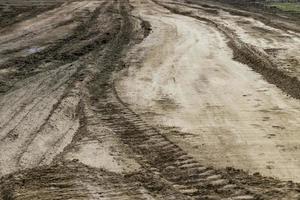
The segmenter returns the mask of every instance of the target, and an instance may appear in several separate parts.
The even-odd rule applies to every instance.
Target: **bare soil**
[[[0,199],[6,200],[17,199],[153,199],[157,200],[222,199],[300,199],[299,124],[300,120],[299,61],[300,34],[294,29],[289,30],[267,24],[256,17],[231,12],[219,5],[207,6],[180,1],[152,0],[128,0],[44,1],[40,0],[12,1],[0,0]]]

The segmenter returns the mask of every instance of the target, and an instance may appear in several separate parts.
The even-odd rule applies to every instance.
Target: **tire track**
[[[84,52],[67,59],[67,63],[79,59],[84,55],[92,52],[101,51],[88,58],[97,68],[97,73],[91,75],[93,80],[87,81],[87,87],[90,96],[81,97],[77,112],[80,123],[80,127],[69,147],[65,148],[63,154],[71,147],[75,147],[85,137],[89,140],[96,139],[89,136],[86,130],[88,125],[85,114],[80,110],[84,108],[84,103],[89,103],[96,115],[97,123],[105,126],[113,131],[122,142],[132,150],[134,158],[142,167],[141,171],[130,174],[117,174],[89,167],[74,160],[72,162],[63,160],[63,156],[57,156],[53,164],[46,166],[25,170],[5,176],[0,181],[1,199],[11,199],[93,199],[160,199],[164,200],[173,199],[185,200],[193,199],[278,199],[299,197],[299,185],[283,182],[258,175],[249,175],[245,172],[229,168],[219,170],[208,166],[204,166],[159,132],[156,128],[149,125],[137,114],[126,105],[119,96],[115,88],[116,74],[127,65],[121,61],[126,49],[140,41],[136,35],[131,16],[129,14],[130,9],[127,1],[115,0],[110,5],[111,13],[115,12],[120,14],[121,20],[112,28],[118,31],[108,35],[104,33],[105,37],[100,37],[88,44],[79,47]],[[88,32],[80,32],[80,36],[76,36],[73,42],[86,38],[81,35],[93,38]],[[143,36],[149,35],[150,25],[144,22]],[[99,18],[100,10],[96,10],[93,19]],[[55,56],[61,47],[55,49]],[[98,21],[91,20],[94,25]],[[91,74],[84,74],[85,77]],[[92,25],[87,28],[92,29]]]
[[[77,162],[66,162],[58,164],[44,167],[37,168],[34,170],[26,170],[21,173],[17,173],[7,180],[2,181],[1,188],[0,199],[7,200],[5,199],[28,200],[43,199],[47,200],[58,199],[88,199],[115,200],[119,199],[126,200],[154,200],[152,199],[165,200],[177,199],[180,200],[187,200],[187,198],[183,198],[182,195],[174,193],[166,183],[160,183],[163,185],[159,185],[159,180],[147,172],[131,174],[124,177],[118,174],[109,172],[86,166]],[[157,186],[155,188],[153,183]]]
[[[24,56],[8,58],[7,60],[0,64],[0,69],[12,70],[16,71],[2,78],[7,82],[0,82],[0,87],[3,87],[0,93],[5,93],[12,89],[17,82],[22,81],[27,78],[49,70],[52,70],[68,63],[75,62],[92,51],[98,46],[102,45],[113,36],[108,35],[110,34],[103,33],[95,28],[95,23],[99,14],[109,9],[113,6],[108,2],[101,2],[92,13],[88,13],[83,9],[78,15],[73,17],[70,21],[80,23],[71,34],[66,37],[62,38],[57,41],[53,41],[44,49],[35,53]],[[56,28],[59,26],[65,26],[68,24],[56,24]],[[43,34],[42,30],[39,34]],[[50,28],[55,30],[55,27]]]
[[[72,103],[65,105],[61,103],[68,100],[69,95],[75,95],[75,98],[80,98],[80,94],[76,93],[72,93],[73,89],[81,91],[81,88],[74,87],[84,76],[81,71],[86,67],[86,61],[92,51],[101,51],[104,47],[106,42],[113,39],[118,26],[116,15],[110,12],[114,7],[113,2],[108,1],[97,3],[97,1],[93,1],[97,6],[92,12],[88,13],[89,17],[83,20],[81,25],[73,32],[71,36],[54,44],[54,46],[43,51],[24,58],[24,63],[25,67],[21,69],[26,73],[31,71],[30,68],[38,68],[40,64],[53,57],[60,61],[51,67],[51,72],[44,71],[35,76],[30,74],[31,77],[23,77],[8,91],[2,97],[2,103],[10,103],[12,107],[7,107],[3,110],[1,110],[4,115],[10,115],[1,128],[2,134],[7,129],[11,129],[8,134],[17,130],[18,134],[11,138],[3,135],[2,141],[4,150],[1,155],[1,174],[13,172],[17,170],[36,166],[45,160],[44,155],[48,154],[47,161],[47,165],[63,147],[67,145],[70,135],[70,130],[75,132],[75,125],[64,132],[64,128],[60,123],[66,123],[69,127],[70,123],[76,123],[77,119],[67,115],[75,110],[67,107],[72,105]],[[100,23],[110,18],[113,23],[108,26],[99,27]],[[10,98],[20,105],[14,105],[10,100]],[[35,152],[33,147],[40,148]],[[35,124],[30,125],[34,118]],[[31,92],[30,95],[22,90]],[[70,55],[66,60],[65,55]],[[46,146],[40,147],[41,143]],[[37,119],[40,124],[36,124]],[[65,144],[58,143],[63,141]],[[35,87],[35,90],[29,86]],[[8,68],[14,67],[10,65]],[[60,109],[62,105],[65,107]],[[61,118],[60,122],[57,118]],[[40,118],[36,119],[38,115]]]
[[[173,13],[186,16],[191,17],[198,20],[207,22],[222,32],[229,40],[228,45],[233,51],[234,55],[234,59],[240,62],[249,66],[255,71],[260,74],[270,83],[275,85],[293,98],[300,99],[300,81],[299,77],[295,77],[280,69],[280,67],[275,63],[271,57],[254,46],[250,44],[244,43],[236,34],[223,24],[219,24],[215,22],[208,18],[200,16],[191,12],[182,11],[166,4],[160,2],[156,0],[151,0],[156,4],[168,10]],[[192,6],[186,6],[195,9],[202,9]],[[184,6],[184,4],[175,4],[180,6]]]
[[[14,2],[1,0],[0,3],[0,10],[1,12],[0,17],[1,15],[0,24],[0,28],[2,28],[10,26],[21,21],[27,20],[32,18],[42,13],[47,11],[52,10],[60,6],[63,2],[54,1],[43,6],[35,4],[31,2],[31,6],[24,6],[20,5],[19,6],[20,2]]]
[[[172,183],[173,187],[185,195],[194,199],[219,199],[223,198],[234,199],[279,199],[284,198],[293,194],[297,194],[292,198],[296,199],[299,195],[299,185],[286,183],[270,178],[266,178],[259,175],[253,176],[241,171],[230,168],[226,169],[217,170],[211,167],[204,166],[190,156],[175,144],[170,141],[157,130],[146,123],[123,102],[118,95],[114,87],[114,79],[111,79],[109,73],[113,73],[108,70],[97,76],[99,89],[97,91],[98,95],[95,99],[97,110],[101,114],[100,118],[103,124],[110,128],[119,135],[123,142],[129,146],[136,154],[136,159],[144,168],[151,169],[152,173],[157,173],[162,178]]]
[[[174,189],[173,186],[150,171],[144,171],[136,173],[123,175],[122,176],[89,167],[76,162],[67,162],[58,157],[54,165],[36,168],[15,173],[2,178],[0,182],[2,199],[53,199],[54,197],[58,199],[116,199],[158,199],[167,200],[172,199],[184,200],[189,199]],[[120,30],[115,39],[108,43],[105,55],[104,65],[108,67],[100,67],[100,72],[103,76],[103,80],[98,80],[99,76],[94,77],[94,80],[87,83],[94,86],[102,92],[101,86],[105,85],[110,86],[108,82],[114,71],[120,68],[119,61],[122,52],[131,42],[134,34],[131,29],[131,23],[128,14],[128,2],[114,1],[115,5],[119,7],[122,16],[124,20],[120,25]],[[81,133],[83,137],[88,137],[88,134],[79,131],[72,142],[71,146],[76,144],[81,138]],[[88,125],[83,116],[78,116],[81,120],[81,128],[84,129]],[[82,110],[82,101],[78,110],[78,114],[83,115]],[[98,93],[102,96],[108,95],[108,93]],[[97,92],[92,89],[93,95]],[[86,104],[90,101],[85,99]],[[101,116],[103,114],[98,112]]]
[[[6,133],[6,136],[1,136],[0,142],[1,141],[5,141],[21,124],[22,126],[22,122],[34,111],[36,107],[38,107],[40,103],[47,100],[47,98],[48,98],[64,86],[68,84],[69,80],[67,80],[57,85],[49,91],[49,88],[45,86],[41,88],[41,93],[47,89],[48,89],[47,93],[42,95],[36,99],[38,99],[38,101],[31,105],[30,109],[26,111],[26,112],[19,120],[11,130]],[[24,111],[24,109],[20,109],[16,112],[15,112],[13,116],[5,123],[0,127],[1,129],[5,129],[8,125],[9,126],[10,121],[11,121]],[[46,120],[50,118],[56,107],[57,107],[64,96],[62,96],[58,101],[58,103],[54,105],[53,104],[53,108]],[[47,84],[45,83],[49,82],[49,77],[48,77],[41,81],[41,83],[36,87],[39,88],[44,84]],[[55,73],[56,77],[59,77],[58,73],[62,73],[63,72],[59,71]],[[68,68],[64,68],[64,70],[69,70]]]
[[[202,165],[190,156],[175,144],[170,141],[158,131],[146,123],[124,103],[120,99],[115,91],[113,84],[105,86],[102,91],[105,97],[100,99],[97,105],[97,111],[103,115],[100,118],[103,124],[110,128],[121,137],[122,141],[130,147],[136,154],[136,159],[140,164],[154,173],[158,173],[161,178],[171,182],[174,188],[183,194],[194,199],[219,199],[223,198],[234,199],[279,199],[289,194],[293,187],[296,193],[298,186],[293,184],[289,189],[282,188],[282,182],[269,178],[264,178],[260,176],[251,176],[241,171],[229,168],[224,170],[217,170],[211,167],[207,167]],[[253,181],[257,183],[253,185],[249,185]],[[240,181],[239,177],[244,177]]]

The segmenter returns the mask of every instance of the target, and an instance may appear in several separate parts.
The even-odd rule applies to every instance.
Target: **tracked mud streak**
[[[106,8],[105,2],[102,8],[102,6],[97,7],[95,12],[94,10],[93,14],[89,17],[89,19],[84,20],[81,25],[77,27],[77,28],[72,35],[68,37],[63,39],[53,46],[42,51],[26,57],[27,58],[13,58],[13,60],[8,60],[6,63],[2,64],[2,68],[9,68],[10,66],[23,64],[23,65],[19,67],[25,69],[23,70],[28,70],[28,67],[32,68],[36,67],[42,63],[43,63],[45,59],[50,60],[50,58],[54,59],[55,60],[60,60],[66,62],[71,62],[77,59],[79,57],[76,55],[68,55],[68,52],[64,52],[64,49],[70,45],[68,44],[76,43],[80,41],[80,40],[87,39],[89,38],[84,38],[85,34],[85,33],[95,21],[95,17],[98,16],[102,9],[103,9],[107,9]],[[87,51],[82,53],[82,56],[83,55],[89,52]],[[58,53],[62,54],[63,55],[58,55]],[[87,23],[84,22],[89,22]]]
[[[98,15],[104,10],[108,10],[109,2],[103,2],[97,3],[96,10],[94,10],[86,16],[85,9],[86,6],[92,6],[87,3],[78,11],[78,16],[74,16],[71,20],[74,21],[72,26],[76,25],[74,30],[61,38],[56,38],[43,49],[35,53],[19,57],[9,57],[2,63],[0,68],[3,70],[11,70],[16,72],[3,77],[8,81],[2,84],[4,88],[2,92],[7,92],[16,83],[21,80],[45,71],[50,68],[52,69],[65,64],[76,61],[80,57],[86,55],[98,45],[100,45],[111,36],[102,37],[104,35],[99,35],[95,32],[93,36],[87,31],[95,31],[91,29]],[[30,48],[35,45],[39,46],[39,36],[44,34],[44,32],[39,33],[35,33],[37,39],[33,39],[32,43]],[[72,4],[65,4],[59,8],[63,13],[63,8],[66,9],[73,6]],[[48,17],[46,14],[44,21],[51,19],[51,12]],[[58,24],[59,26],[68,28],[68,24]],[[49,28],[56,29],[54,28],[49,25]],[[23,45],[22,48],[27,49]],[[48,67],[42,67],[50,65]],[[99,1],[90,1],[95,2]]]
[[[46,200],[55,197],[58,199],[66,199],[70,198],[75,199],[96,199],[111,200],[115,199],[134,200],[144,200],[164,199],[169,200],[173,199],[184,200],[189,200],[184,198],[175,192],[171,193],[170,188],[164,184],[164,187],[158,188],[166,194],[164,195],[159,192],[155,193],[156,188],[151,187],[151,183],[157,183],[158,181],[156,177],[152,176],[146,172],[133,174],[123,177],[117,174],[94,168],[88,167],[79,163],[73,162],[67,162],[62,165],[55,165],[48,167],[43,167],[37,168],[34,172],[29,170],[25,171],[12,179],[11,181],[6,181],[3,185],[7,186],[11,185],[15,186],[12,188],[6,187],[7,189],[1,192],[3,200],[7,196],[16,199],[29,200],[37,198],[36,194]],[[144,181],[144,184],[149,184],[149,188],[142,187],[140,183]],[[32,191],[27,193],[26,191]]]
[[[21,152],[19,152],[17,157],[15,158],[17,162],[17,165],[21,168],[20,160],[28,150],[33,142],[37,137],[46,127],[49,123],[50,120],[53,116],[61,104],[63,100],[67,98],[70,94],[70,90],[73,86],[74,83],[69,83],[68,87],[65,88],[65,91],[64,91],[62,96],[58,99],[56,104],[54,104],[47,117],[44,121],[39,127],[28,139],[23,146]],[[66,133],[67,133],[73,128],[71,127],[65,132],[61,134],[63,135],[59,138],[58,138],[56,143],[57,143],[65,137]],[[58,86],[58,89],[63,85],[67,83],[62,83],[62,85]],[[77,119],[75,118],[72,120],[76,121]],[[43,161],[38,161],[38,163],[41,163]],[[72,76],[76,76],[76,74]],[[53,145],[54,147],[57,145]],[[24,119],[26,117],[25,115]],[[77,73],[78,75],[78,70]]]
[[[32,95],[34,96],[38,94],[43,94],[34,100],[34,103],[29,105],[30,109],[26,111],[27,112],[23,114],[22,113],[28,105],[24,105],[18,108],[17,109],[10,118],[6,120],[7,121],[0,126],[2,130],[6,128],[12,120],[13,120],[21,114],[22,114],[22,119],[18,119],[18,121],[15,127],[8,132],[11,132],[18,127],[27,116],[34,110],[36,106],[38,106],[41,101],[42,100],[46,101],[47,97],[49,98],[49,97],[57,91],[63,87],[61,86],[67,85],[68,80],[62,82],[57,85],[49,91],[48,92],[50,84],[49,86],[49,76],[45,77],[47,78],[42,79],[40,83],[34,88],[38,89],[36,91],[32,91]],[[10,103],[12,105],[17,105],[21,103],[19,102],[24,102],[28,101],[28,95],[29,94],[24,93],[21,97],[17,98],[16,99],[16,100],[12,102],[7,101],[11,101],[11,97],[13,97],[15,91],[11,91],[8,95],[3,97],[2,104],[6,103]],[[51,77],[55,76],[63,78],[63,77],[57,75],[64,73],[63,72],[63,70],[68,70],[74,68],[71,64],[71,66],[66,68],[65,67],[61,70],[57,71],[52,74],[51,73]],[[4,141],[5,138],[0,139]],[[34,99],[30,98],[29,99],[33,100]],[[20,90],[22,89],[17,89]]]
[[[48,97],[49,97],[59,90],[62,86],[66,84],[67,83],[60,83],[62,84],[54,88],[53,89],[50,93],[46,94],[38,99],[37,98],[37,102],[32,105],[32,106],[19,121],[6,135],[1,138],[1,141],[5,141],[8,136],[9,135],[14,132],[14,130],[18,128],[22,123],[42,101]],[[14,113],[14,115],[6,122],[8,123],[3,124],[1,128],[3,129],[7,127],[9,124],[11,120],[12,120],[22,112],[25,111],[21,109]],[[48,116],[46,120],[47,121],[52,114],[56,107],[56,105],[54,105],[52,110],[51,110],[49,115]],[[57,101],[59,102],[64,97],[60,97],[62,98]],[[41,129],[43,126],[44,125],[41,125]],[[39,132],[38,130],[37,132]]]
[[[64,112],[75,112],[79,99],[80,98],[68,96],[63,100],[58,108],[45,126],[45,127],[34,139],[20,158],[19,163],[22,168],[27,168],[36,166],[41,164],[44,165],[50,164],[56,155],[63,150],[66,145],[71,142],[71,140],[79,126],[78,119],[76,116],[71,115],[65,115]],[[37,152],[34,149],[44,144],[46,147]],[[61,126],[62,119],[65,124],[64,127]],[[61,120],[58,121],[59,117]],[[47,158],[47,160],[44,159]]]
[[[47,31],[51,31],[51,29],[55,29],[55,27],[62,25],[66,25],[67,22],[73,18],[74,21],[76,21],[76,15],[84,15],[84,13],[79,13],[83,11],[78,10],[78,7],[83,6],[88,3],[84,2],[80,4],[80,3],[65,4],[58,7],[57,9],[43,13],[42,15],[37,16],[30,20],[24,21],[9,28],[11,29],[6,31],[9,33],[5,33],[6,29],[1,29],[4,33],[1,37],[1,41],[5,42],[18,39],[23,39],[19,37],[25,37],[26,40],[24,42],[28,43],[28,41],[32,41],[41,36]],[[59,16],[59,15],[63,16],[57,23],[57,19]],[[14,34],[11,33],[11,30],[14,30]],[[5,49],[5,45],[1,47]]]
[[[26,113],[13,128],[4,135],[1,139],[2,143],[3,142],[13,135],[13,134],[18,127],[25,121],[32,112],[33,111],[39,106],[40,102],[40,101],[36,103],[35,103],[31,109],[26,112]],[[42,128],[48,119],[50,118],[56,106],[54,104],[53,108],[54,107],[53,109],[51,109],[50,113],[46,119],[46,120],[40,127],[36,132],[39,132]],[[58,90],[61,88],[59,87],[56,88],[56,89],[52,91],[53,92],[47,95],[50,96]],[[4,128],[8,126],[10,122],[9,121],[8,123],[3,125],[5,126],[1,128]],[[13,120],[14,117],[18,115],[18,113],[15,113],[15,114],[11,120]],[[23,110],[18,111],[21,112],[23,112]],[[44,99],[46,98],[42,98],[40,99]],[[61,100],[60,98],[59,102]],[[45,97],[47,97],[46,95]]]
[[[2,97],[2,105],[6,104],[4,103],[10,103],[8,104],[15,106],[13,107],[18,107],[16,106],[21,103],[18,103],[24,101],[26,102],[28,98],[28,94],[25,93],[17,98],[13,98],[14,96],[15,91],[13,90],[8,92],[7,96]],[[48,85],[49,80],[49,76],[41,80],[41,83],[34,87],[38,90],[34,91],[32,91],[32,95],[35,95],[39,93],[44,93],[46,92],[48,88],[46,85]],[[24,109],[23,107],[26,106],[25,104],[22,108],[22,106],[19,107],[14,113],[10,118],[5,120],[5,122],[4,124],[2,120],[1,129],[5,129],[8,123],[19,115]],[[36,103],[33,104],[29,110],[26,115],[38,104],[40,98],[41,100],[46,98],[45,97],[49,96],[49,92],[47,95],[47,93],[38,98]],[[52,90],[52,92],[58,89],[65,84],[68,81],[64,82],[59,85]],[[56,72],[55,74],[62,73],[61,70],[60,72]],[[65,67],[63,70],[67,70]],[[16,90],[21,90],[20,88]],[[8,98],[9,100],[9,101],[7,100]],[[50,93],[51,95],[51,90]],[[19,124],[20,120],[18,123]]]
[[[30,67],[32,67],[32,65],[36,62],[35,66],[36,65],[37,65],[42,62],[43,62],[43,57],[42,59],[39,55],[35,56],[36,60],[37,61],[31,60],[30,56],[29,58],[24,58],[30,60],[30,63],[26,64],[31,66]],[[53,48],[52,47],[49,51],[48,49],[47,52],[50,51],[50,52],[54,52],[54,53],[58,51],[59,51],[59,49],[63,48],[64,42],[68,41],[70,39],[65,39],[65,41],[61,42],[57,47]],[[45,52],[44,56],[45,58],[49,56]],[[24,70],[28,70],[26,66],[27,65],[23,66],[24,68]],[[78,30],[82,32],[83,32],[85,31],[80,28]],[[77,34],[79,33],[75,33],[75,36],[75,37],[79,37],[76,35]],[[97,13],[95,13],[94,16],[97,16]],[[72,42],[78,43],[75,40]],[[100,11],[101,10],[96,11],[99,13]],[[40,84],[44,84],[42,81]],[[83,54],[87,53],[88,52],[84,52]],[[81,35],[80,33],[79,35],[80,38],[81,37],[80,34]],[[93,23],[93,21],[89,22],[92,23]],[[15,113],[16,115],[19,113]],[[70,37],[73,38],[74,36]],[[105,8],[105,7],[106,6],[102,7]],[[44,79],[47,80],[47,79],[48,78]],[[95,17],[90,17],[93,18]],[[77,38],[79,39],[81,39],[79,38]],[[88,30],[88,27],[87,28]]]
[[[21,5],[16,4],[12,3],[8,6],[6,2],[1,1],[0,4],[1,17],[0,24],[0,28],[4,28],[15,24],[22,21],[30,19],[42,13],[56,8],[60,6],[63,2],[59,3],[60,2],[53,2],[53,4],[47,5],[42,8],[37,5],[26,6],[24,7]]]
[[[78,61],[82,57],[97,49],[101,49],[102,48],[101,44],[106,44],[101,41],[109,40],[114,36],[108,34],[99,32],[96,27],[97,19],[101,20],[100,15],[113,7],[113,5],[109,2],[105,1],[100,4],[97,2],[97,8],[87,17],[88,24],[83,24],[76,29],[72,36],[58,42],[58,44],[54,44],[54,48],[50,48],[41,53],[34,54],[33,59],[29,56],[25,58],[25,67],[21,70],[29,71],[29,68],[34,66],[38,67],[43,61],[43,59],[49,59],[47,53],[51,52],[52,56],[58,57],[62,53],[66,53],[73,50],[71,43],[75,43],[75,54],[69,59],[61,58],[61,63],[58,63],[55,67],[59,69],[53,74],[49,74],[45,72],[35,75],[43,79],[36,83],[40,85],[33,85],[39,90],[35,91],[31,91],[33,97],[30,97],[26,94],[16,93],[16,87],[8,91],[5,96],[2,96],[3,103],[9,99],[14,99],[15,94],[19,97],[14,101],[23,106],[18,107],[14,106],[16,110],[12,111],[11,120],[8,119],[6,124],[2,124],[1,130],[9,128],[11,133],[18,129],[18,134],[23,128],[27,126],[29,120],[40,112],[46,112],[49,106],[45,105],[41,107],[42,104],[46,104],[50,99],[57,95],[57,91],[63,92],[57,96],[56,102],[48,112],[49,112],[41,124],[39,124],[34,133],[28,134],[29,129],[25,128],[25,133],[19,135],[23,138],[26,133],[27,135],[24,145],[20,149],[16,146],[18,152],[15,157],[11,157],[10,159],[14,159],[18,164],[16,168],[23,169],[21,168],[33,167],[43,161],[43,157],[47,154],[47,163],[49,164],[50,157],[56,154],[63,144],[58,144],[61,142],[68,142],[68,138],[72,137],[72,132],[74,128],[76,128],[75,124],[68,129],[61,133],[57,132],[64,129],[57,129],[58,120],[54,118],[62,111],[57,109],[62,106],[61,102],[68,98],[68,88],[73,87],[71,83],[73,79],[77,80],[80,76],[80,67],[76,67],[73,75],[71,74],[67,75],[69,70],[64,67],[62,72],[59,68],[66,62]],[[49,145],[54,141],[53,148],[49,148],[47,152],[43,149],[39,150],[45,155],[40,155],[39,151],[35,152],[32,148],[42,142],[43,144],[43,138],[41,141],[41,134],[44,134],[45,140],[49,140]],[[60,81],[58,85],[53,85],[56,81],[51,79],[58,75],[56,73],[65,74],[66,81]],[[33,77],[20,80],[15,84],[21,92],[22,85],[34,78],[34,75]],[[19,120],[13,127],[8,127],[14,119]],[[53,139],[50,139],[48,133],[53,128]],[[10,168],[11,172],[15,170],[15,167]],[[9,139],[7,135],[2,141]],[[77,118],[73,118],[72,121],[76,122]],[[84,66],[84,63],[74,65],[80,65]],[[77,55],[76,51],[81,51]],[[34,102],[29,102],[30,98]],[[80,46],[76,47],[76,43]],[[6,107],[6,111],[10,112]],[[33,154],[31,159],[29,156]],[[53,140],[56,136],[56,141]],[[22,88],[25,90],[29,88]],[[52,71],[57,69],[51,69]]]
[[[85,104],[84,106],[83,98],[80,98],[79,102],[76,108],[76,117],[77,117],[79,122],[79,126],[71,141],[68,145],[64,147],[62,152],[54,157],[53,159],[53,163],[56,163],[63,159],[63,155],[72,147],[69,146],[76,146],[76,142],[80,136],[77,136],[85,132],[86,133],[88,132],[86,128],[86,124],[87,124],[86,118],[84,112]],[[46,153],[41,160],[40,164],[41,163],[45,163],[48,158],[46,157]],[[61,137],[55,145],[59,143],[59,140],[63,139]],[[84,94],[80,94],[81,96]]]
[[[90,20],[88,25],[85,25],[84,30],[80,29],[77,30],[81,32],[76,34],[74,39],[82,39],[84,37],[90,37],[88,36],[89,35],[85,36],[85,30],[89,30],[90,26],[92,26],[95,22],[95,21],[99,14],[101,10],[107,9],[107,5],[105,3],[105,6],[101,6],[100,8],[96,8],[96,10],[91,17],[91,20]],[[42,127],[48,123],[48,121],[47,119],[46,119],[43,125],[40,127],[38,131],[35,131],[38,133],[42,131]],[[80,50],[84,52],[80,54],[82,54],[83,55],[89,52],[90,50],[87,50],[87,52],[84,48]],[[55,110],[55,108],[53,108],[48,117],[48,119],[52,116],[52,114]],[[32,137],[30,141],[32,141],[37,137]],[[23,153],[19,155],[19,159],[18,160],[22,157]],[[59,100],[58,103],[53,107],[57,107],[59,104]],[[63,98],[65,97],[61,97],[61,101]],[[30,145],[27,145],[27,149],[29,146]],[[92,50],[94,48],[89,48]],[[72,41],[75,42],[77,41]]]

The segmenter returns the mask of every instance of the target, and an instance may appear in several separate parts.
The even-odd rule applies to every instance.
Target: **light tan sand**
[[[232,52],[227,45],[225,37],[217,30],[204,23],[191,18],[172,14],[164,9],[149,1],[138,2],[132,1],[135,8],[135,14],[150,22],[153,26],[153,33],[131,53],[132,66],[125,72],[117,88],[121,96],[134,110],[140,114],[153,125],[161,128],[169,138],[202,162],[217,167],[224,167],[229,166],[280,178],[286,180],[300,181],[300,148],[299,144],[300,116],[300,105],[299,101],[288,97],[275,86],[268,83],[258,74],[252,71],[248,67],[233,60]],[[145,50],[141,64],[133,60],[135,54]]]

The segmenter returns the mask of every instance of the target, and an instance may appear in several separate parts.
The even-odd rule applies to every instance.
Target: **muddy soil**
[[[0,178],[0,199],[6,200],[17,199],[153,199],[157,200],[224,199],[300,199],[300,176],[299,143],[300,115],[299,90],[291,82],[298,84],[299,72],[298,66],[299,33],[274,28],[248,17],[232,15],[223,10],[207,8],[197,5],[186,4],[182,1],[97,0],[75,1],[43,0],[10,1],[0,0]],[[282,52],[274,52],[274,46],[281,46]],[[280,40],[281,36],[286,36],[284,40]]]

